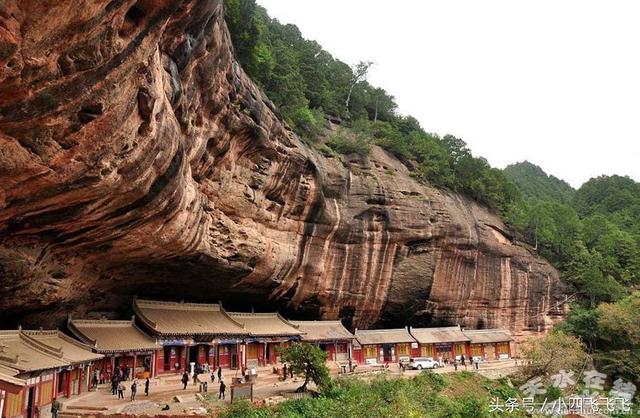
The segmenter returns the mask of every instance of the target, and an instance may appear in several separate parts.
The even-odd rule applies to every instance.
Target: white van
[[[439,367],[439,363],[432,358],[428,357],[417,357],[413,358],[410,358],[409,363],[409,368],[414,369],[422,370],[423,369],[434,369]]]

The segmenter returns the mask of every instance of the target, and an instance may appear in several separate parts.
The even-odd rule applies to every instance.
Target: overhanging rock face
[[[424,325],[430,323],[510,328],[518,335],[544,331],[564,313],[565,294],[554,268],[511,240],[501,220],[468,199],[416,183],[403,165],[377,147],[367,160],[325,158],[302,143],[282,122],[274,107],[236,64],[220,1],[116,0],[110,2],[11,0],[0,3],[0,309],[3,322],[46,325],[65,320],[67,313],[119,316],[131,306],[131,296],[209,301],[221,300],[239,306],[273,305],[307,317],[342,318],[361,328],[374,324]]]

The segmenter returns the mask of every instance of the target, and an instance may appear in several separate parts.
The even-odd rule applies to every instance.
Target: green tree
[[[225,19],[230,32],[238,61],[245,67],[251,66],[252,62],[254,50],[259,41],[259,35],[257,23],[254,17],[256,12],[256,5],[255,0],[225,0]]]
[[[289,347],[283,348],[280,352],[281,361],[287,364],[295,374],[303,374],[305,378],[303,385],[297,390],[301,392],[306,391],[308,383],[312,381],[319,387],[327,387],[330,383],[329,371],[325,363],[327,358],[327,353],[316,346],[308,343],[299,342],[293,344]]]
[[[603,272],[604,260],[600,253],[595,250],[590,250],[581,242],[577,242],[577,251],[573,258],[567,263],[565,276],[567,280],[575,286],[579,293],[587,297],[593,308],[598,302],[605,301],[614,301],[621,297],[624,293],[622,286],[610,275]]]
[[[597,310],[598,316],[598,326],[602,334],[602,338],[607,341],[613,346],[620,348],[625,348],[640,347],[640,291],[622,299],[616,303],[604,303],[598,306]]]
[[[524,370],[527,377],[552,375],[558,372],[562,369],[569,370],[581,370],[590,359],[584,350],[584,344],[579,338],[565,333],[559,330],[556,330],[542,337],[531,339],[524,346],[522,351],[525,362]]]
[[[367,76],[369,70],[374,63],[371,61],[360,61],[353,67],[353,74],[345,102],[345,111],[347,116],[350,117],[350,107],[351,97],[353,93],[355,86],[360,82],[365,80]]]

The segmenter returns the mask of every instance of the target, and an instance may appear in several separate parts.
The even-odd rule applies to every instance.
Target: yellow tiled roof
[[[223,310],[219,304],[208,304],[154,301],[136,299],[133,306],[135,311],[142,323],[155,332],[162,335],[247,335],[248,331],[244,329],[242,325],[235,321]]]
[[[243,325],[246,330],[253,336],[299,336],[303,333],[277,313],[252,313],[228,312],[228,315],[237,322]]]
[[[403,343],[413,343],[417,341],[411,336],[406,328],[400,328],[396,329],[368,330],[362,330],[356,329],[355,337],[361,345],[386,344]]]
[[[72,364],[82,363],[97,360],[103,357],[101,354],[94,353],[91,346],[82,343],[77,341],[57,330],[23,330],[24,334],[40,343],[45,345],[50,348],[58,350],[62,353],[62,358]]]
[[[451,327],[414,328],[410,328],[411,335],[421,344],[447,343],[462,342],[469,341],[469,338],[464,334],[459,326],[453,326]]]
[[[85,343],[90,345],[98,352],[106,353],[108,352],[141,351],[154,350],[160,347],[154,339],[143,332],[135,325],[134,320],[123,321],[109,320],[104,319],[98,320],[81,320],[69,319],[68,324],[70,330],[75,336]]]
[[[26,380],[16,377],[21,372],[19,370],[1,365],[0,366],[0,382],[2,382],[21,387],[26,386]]]
[[[62,349],[52,348],[40,343],[17,330],[0,331],[0,364],[10,368],[19,370],[21,372],[44,370],[68,366],[69,364],[63,357]]]
[[[303,332],[302,341],[320,341],[343,340],[353,340],[354,336],[342,325],[341,321],[321,320],[316,321],[288,321],[293,325]]]
[[[509,332],[509,331],[501,329],[484,329],[480,330],[464,330],[463,332],[470,340],[472,344],[482,343],[486,343],[507,342],[513,340]]]

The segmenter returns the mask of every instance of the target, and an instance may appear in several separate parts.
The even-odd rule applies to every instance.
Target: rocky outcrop
[[[352,325],[454,323],[470,326],[508,326],[519,334],[544,331],[564,312],[565,297],[555,269],[513,241],[500,219],[468,199],[417,183],[397,160],[375,147],[369,159],[324,157],[301,142],[280,119],[276,109],[235,63],[219,0],[61,1],[10,0],[0,3],[0,306],[3,324],[51,325],[68,314],[124,316],[133,296],[217,300],[247,309],[248,305],[285,308],[290,315],[346,319]]]

